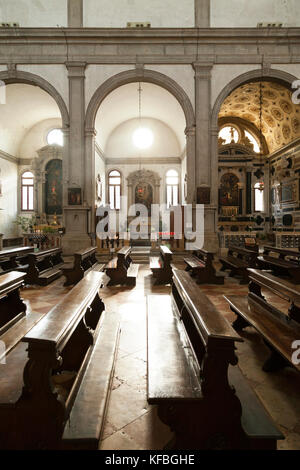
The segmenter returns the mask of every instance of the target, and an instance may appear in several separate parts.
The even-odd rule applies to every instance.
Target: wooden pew
[[[5,449],[47,449],[72,448],[97,449],[102,430],[112,379],[119,335],[119,315],[105,312],[104,305],[99,296],[99,289],[103,281],[104,273],[90,272],[46,315],[31,329],[7,356],[5,365],[0,365],[0,446]]]
[[[54,248],[49,250],[41,251],[36,253],[32,253],[28,255],[29,262],[29,266],[25,280],[26,284],[30,284],[47,285],[62,275],[61,268],[63,266],[64,262],[62,258],[62,248]]]
[[[97,247],[88,247],[90,248],[83,249],[75,253],[74,254],[74,263],[70,266],[66,265],[62,267],[63,274],[66,278],[64,285],[66,286],[70,285],[75,284],[81,280],[84,276],[86,274],[92,270],[100,272],[104,269],[105,265],[98,263],[96,256]]]
[[[0,251],[0,275],[8,273],[12,271],[19,271],[26,272],[28,268],[28,254],[34,252],[34,247],[21,247],[19,248],[13,248],[8,250],[4,250]]]
[[[198,249],[193,251],[192,255],[184,257],[184,261],[187,266],[185,270],[189,272],[192,277],[196,277],[197,283],[200,284],[206,283],[209,284],[224,284],[224,276],[219,273],[217,276],[216,271],[213,265],[214,254],[203,249]]]
[[[230,276],[236,276],[236,275],[241,277],[240,284],[248,284],[248,275],[247,268],[255,268],[257,260],[257,252],[238,247],[234,245],[229,245],[227,257],[220,257],[219,260],[222,264],[221,271],[230,270]]]
[[[130,256],[131,251],[131,247],[125,246],[117,252],[117,257],[113,258],[104,268],[106,273],[110,278],[109,285],[116,284],[123,284],[136,285],[136,279],[138,275],[139,265],[132,263],[132,260]]]
[[[284,438],[277,429],[266,411],[237,366],[238,359],[235,353],[235,344],[243,340],[235,332],[224,317],[201,291],[189,274],[184,271],[174,270],[172,292],[172,297],[165,295],[148,295],[147,300],[147,320],[148,352],[147,359],[148,371],[147,398],[149,403],[158,405],[158,414],[161,420],[175,432],[175,439],[168,445],[167,449],[276,449],[276,440]]]
[[[160,245],[160,256],[154,256],[150,257],[150,268],[152,272],[155,279],[155,284],[168,284],[172,282],[172,268],[171,264],[172,258],[172,251],[168,247],[164,245]]]
[[[21,339],[40,319],[44,315],[34,312],[27,312],[27,305],[25,304],[20,296],[20,289],[24,284],[25,273],[13,271],[0,277],[0,340],[2,346],[0,352],[0,362],[4,360],[6,356],[9,352]]]
[[[250,279],[248,296],[224,296],[228,302],[232,311],[238,316],[232,326],[238,331],[248,326],[253,326],[263,338],[265,343],[272,353],[263,366],[263,370],[270,372],[278,370],[283,367],[288,366],[294,367],[300,371],[300,365],[293,364],[292,359],[293,350],[292,347],[293,342],[300,339],[300,290],[291,283],[285,280],[279,279],[269,273],[254,269],[249,269],[249,279]],[[286,299],[290,304],[288,311],[285,313],[279,310],[264,297],[261,291],[262,288],[266,289],[282,298]]]
[[[275,275],[289,276],[292,281],[297,284],[300,283],[300,252],[268,246],[264,246],[264,251],[262,255],[257,257],[257,263],[259,268],[266,269],[271,269]]]

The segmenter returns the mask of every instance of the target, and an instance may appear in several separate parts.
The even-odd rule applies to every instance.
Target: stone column
[[[187,195],[186,200],[188,204],[190,204],[196,201],[196,197],[195,186],[196,186],[195,179],[195,137],[196,131],[194,126],[185,129],[186,141],[186,147],[187,169]]]
[[[194,0],[195,8],[195,27],[198,28],[206,28],[210,27],[210,0]]]
[[[68,27],[77,28],[79,28],[83,26],[83,0],[68,0]]]
[[[85,69],[86,63],[68,62],[66,66],[68,70],[69,84],[69,106],[70,120],[68,152],[65,156],[66,160],[64,167],[67,183],[64,189],[64,201],[66,204],[64,207],[64,220],[66,231],[62,241],[63,249],[65,254],[72,254],[76,251],[91,245],[91,240],[88,235],[90,228],[89,216],[91,209],[90,189],[86,189],[91,185],[91,181],[87,182],[87,175],[92,171],[90,166],[92,157],[89,153],[88,160],[88,165],[86,165],[85,156],[85,132],[84,128],[85,118],[85,98],[84,89]],[[68,197],[68,190],[81,189],[81,200],[70,201]]]
[[[95,128],[90,129],[85,129],[85,180],[84,184],[85,188],[85,200],[89,207],[91,207],[91,214],[89,220],[88,232],[95,232],[96,211],[95,207],[96,195],[96,185],[95,162],[95,138],[97,133]]]
[[[218,180],[218,151],[215,142],[212,147],[212,141],[217,142],[215,132],[211,135],[210,123],[211,109],[211,74],[212,64],[199,63],[195,62],[193,65],[195,72],[195,99],[196,133],[196,156],[195,160],[196,164],[195,172],[196,184],[196,203],[205,205],[205,237],[204,248],[215,253],[218,249],[217,226],[216,221],[217,214]]]

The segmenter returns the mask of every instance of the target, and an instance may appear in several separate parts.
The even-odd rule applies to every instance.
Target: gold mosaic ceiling
[[[270,154],[277,150],[295,139],[300,137],[300,105],[293,104],[291,97],[293,93],[279,83],[262,81],[262,131],[267,143]],[[235,90],[226,98],[221,107],[219,117],[238,117],[251,122],[259,129],[260,127],[260,86],[259,82],[253,82],[241,86]]]

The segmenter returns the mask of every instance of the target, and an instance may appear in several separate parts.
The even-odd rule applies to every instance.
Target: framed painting
[[[82,203],[81,192],[81,188],[68,188],[68,204],[71,205],[81,205]]]

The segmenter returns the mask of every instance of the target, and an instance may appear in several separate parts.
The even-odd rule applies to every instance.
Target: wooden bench
[[[248,284],[248,275],[247,268],[256,268],[257,252],[238,247],[234,245],[229,245],[227,257],[220,257],[219,260],[222,264],[221,271],[230,270],[229,276],[239,276],[241,279],[239,284]]]
[[[89,248],[83,249],[75,253],[74,254],[74,262],[71,266],[65,265],[61,268],[64,276],[67,278],[64,284],[66,286],[75,284],[81,280],[90,270],[94,270],[100,272],[104,269],[105,265],[98,263],[96,256],[97,247],[90,247]]]
[[[238,368],[235,344],[242,340],[206,296],[202,294],[198,286],[185,271],[174,269],[173,276],[172,296],[164,295],[148,295],[147,300],[147,328],[148,350],[147,361],[148,369],[147,398],[149,403],[158,405],[158,414],[161,420],[175,432],[175,438],[166,448],[176,449],[276,449],[276,441],[283,438],[265,409]]]
[[[131,247],[124,246],[117,253],[117,257],[113,258],[104,268],[106,273],[110,278],[109,285],[118,284],[123,284],[136,285],[136,279],[138,275],[139,265],[132,263],[132,260],[130,256],[131,252]]]
[[[192,277],[196,277],[197,283],[200,284],[206,283],[209,284],[224,284],[224,276],[219,273],[217,276],[214,266],[213,267],[214,254],[203,249],[198,249],[193,251],[192,255],[184,257],[184,261],[187,266],[185,270],[189,272]]]
[[[287,276],[295,283],[300,283],[300,252],[268,246],[265,246],[264,249],[263,254],[257,258],[257,263],[259,268],[266,269],[270,269],[276,275],[283,276]]]
[[[54,248],[48,250],[42,251],[35,253],[28,254],[29,266],[25,280],[26,284],[30,284],[47,285],[62,275],[61,268],[63,266],[64,262],[62,258],[62,248]]]
[[[7,356],[5,365],[0,365],[0,441],[3,449],[49,449],[70,448],[97,449],[102,430],[111,386],[120,329],[118,314],[104,312],[104,305],[99,296],[99,289],[103,281],[104,273],[90,272],[46,315],[29,331]]]
[[[20,296],[20,289],[24,284],[25,273],[13,271],[0,277],[0,340],[2,346],[0,352],[0,364],[5,358],[5,357],[9,352],[21,339],[40,319],[44,315],[34,312],[27,312],[27,305],[25,304]]]
[[[254,269],[249,269],[249,279],[250,279],[248,296],[224,296],[228,302],[232,311],[238,316],[232,326],[238,331],[248,326],[253,326],[263,338],[265,343],[271,351],[271,354],[263,366],[263,370],[270,372],[278,370],[288,365],[300,370],[300,365],[293,364],[292,359],[293,350],[292,347],[293,342],[300,339],[300,290],[291,283],[285,280],[279,279],[269,273]],[[287,300],[290,304],[288,311],[284,313],[270,303],[263,295],[261,291],[262,287],[276,295]]]
[[[160,245],[160,256],[154,256],[150,257],[150,268],[153,274],[154,279],[156,284],[168,284],[172,282],[172,268],[171,264],[172,258],[172,251],[168,247],[164,245]]]
[[[19,271],[26,272],[28,269],[28,254],[34,251],[34,247],[19,247],[21,248],[16,248],[5,250],[0,251],[0,275],[8,273],[12,271]]]

